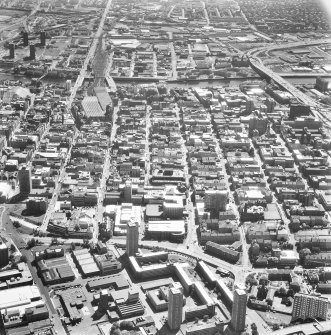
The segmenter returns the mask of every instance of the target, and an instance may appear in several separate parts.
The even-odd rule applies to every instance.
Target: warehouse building
[[[77,250],[73,251],[72,255],[75,262],[78,268],[84,277],[99,275],[101,271],[100,270],[98,266],[90,252],[86,249],[80,249],[82,250]]]

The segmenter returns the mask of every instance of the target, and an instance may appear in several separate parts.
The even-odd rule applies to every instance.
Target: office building
[[[15,58],[15,45],[14,43],[10,43],[9,46],[9,52],[10,50],[9,57],[11,58]]]
[[[1,238],[0,239],[0,267],[4,267],[4,266],[8,265],[9,259],[8,252],[8,248],[6,244],[5,244]]]
[[[40,42],[41,46],[45,46],[46,44],[46,35],[45,31],[41,31],[40,34]]]
[[[239,260],[240,256],[240,252],[237,251],[232,249],[228,248],[227,247],[211,241],[206,242],[206,251],[211,254],[215,255],[222,259],[232,263],[236,263]]]
[[[182,322],[183,304],[183,294],[181,290],[176,288],[170,288],[169,290],[168,321],[168,325],[171,330],[174,330],[179,329]]]
[[[242,289],[235,289],[233,293],[233,300],[232,315],[231,324],[234,331],[239,332],[243,331],[245,330],[246,318],[246,312],[247,296],[246,292]]]
[[[300,320],[305,321],[306,319],[315,320],[313,319],[325,320],[327,319],[328,305],[328,299],[323,297],[319,297],[301,293],[297,293],[294,298],[292,316],[292,321]]]
[[[132,183],[131,181],[127,181],[125,182],[124,193],[124,201],[127,203],[131,203],[132,201]]]
[[[34,44],[30,44],[30,59],[33,60],[35,59],[35,46]]]
[[[211,218],[218,218],[220,210],[221,211],[225,211],[226,209],[227,202],[228,198],[228,194],[227,190],[207,190],[205,193],[204,204],[205,202],[205,210],[210,210],[211,214]]]
[[[26,208],[29,213],[42,214],[46,212],[47,208],[47,198],[39,197],[41,198],[30,198],[26,203]]]
[[[128,256],[135,256],[138,251],[139,231],[139,226],[137,222],[129,222],[127,225],[126,247],[126,251]]]
[[[20,190],[20,193],[25,194],[29,194],[31,191],[32,187],[31,168],[27,167],[28,166],[23,166],[18,172],[18,178]]]
[[[305,116],[309,116],[311,113],[311,109],[309,105],[298,103],[291,103],[290,107],[290,111],[289,116],[291,119],[295,119],[299,117]]]

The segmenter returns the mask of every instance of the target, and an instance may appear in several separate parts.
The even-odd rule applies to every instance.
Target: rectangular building
[[[169,291],[169,297],[168,318],[168,324],[170,329],[173,330],[179,329],[182,322],[183,304],[183,294],[181,290],[175,288],[171,288]]]
[[[247,295],[245,291],[241,289],[235,289],[233,295],[232,317],[231,322],[232,327],[236,332],[240,332],[245,330],[246,318],[246,313]]]
[[[292,321],[300,320],[304,321],[307,319],[315,320],[314,319],[325,320],[327,319],[328,305],[328,299],[326,298],[309,295],[307,294],[297,293],[294,298],[293,308],[292,315]]]

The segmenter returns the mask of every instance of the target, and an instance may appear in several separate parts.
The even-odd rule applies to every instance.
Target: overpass
[[[327,39],[320,39],[309,41],[303,41],[286,43],[269,45],[261,48],[262,47],[255,48],[248,51],[246,52],[247,56],[257,55],[262,52],[272,51],[277,50],[281,50],[289,48],[294,48],[311,46],[331,43],[331,39],[329,38]]]
[[[255,57],[250,57],[250,63],[251,67],[261,75],[271,79],[275,82],[280,86],[289,92],[295,97],[303,103],[310,105],[312,107],[318,107],[319,104],[315,101],[306,95],[286,80],[283,78],[277,73],[276,73],[269,68],[265,66],[259,58]]]
[[[322,108],[326,109],[326,107],[308,96],[279,75],[263,64],[262,60],[257,57],[251,56],[249,59],[251,67],[258,73],[263,77],[266,77],[271,79],[281,87],[290,93],[296,98],[304,104],[306,104],[313,108],[316,108],[312,112],[314,116],[324,122],[324,126],[329,129],[331,129],[331,121],[329,117],[323,114],[321,110]],[[327,110],[330,111],[330,109]]]

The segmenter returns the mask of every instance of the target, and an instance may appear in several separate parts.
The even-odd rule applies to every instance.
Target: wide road
[[[52,317],[52,321],[56,330],[58,335],[67,335],[62,325],[61,321],[57,312],[49,295],[48,288],[44,286],[42,282],[37,273],[36,269],[31,264],[33,261],[33,256],[30,250],[26,250],[23,246],[25,246],[27,241],[31,239],[31,236],[22,234],[17,232],[15,228],[11,224],[7,224],[8,223],[8,213],[9,212],[5,213],[5,207],[0,207],[0,228],[2,232],[1,235],[13,243],[23,256],[26,256],[27,264],[31,273],[34,282],[38,287],[42,295],[50,313],[50,317]],[[5,219],[4,213],[7,217]]]
[[[282,335],[299,334],[301,333],[307,335],[319,334],[323,332],[325,334],[330,334],[331,332],[331,321],[321,321],[323,322],[318,322],[298,325],[284,328],[285,329],[278,330],[273,332],[273,335]]]
[[[108,14],[108,12],[112,3],[112,0],[108,0],[107,4],[102,17],[100,21],[98,29],[94,36],[88,53],[86,57],[82,68],[74,86],[72,89],[71,94],[67,102],[67,106],[70,111],[71,105],[76,95],[78,89],[82,84],[87,73],[87,67],[91,60],[94,58],[99,39],[102,35],[104,24]]]
[[[85,77],[87,73],[87,68],[93,58],[94,58],[97,46],[103,31],[104,24],[108,14],[112,1],[113,0],[108,0],[108,1],[99,24],[98,30],[95,34],[81,70],[79,75],[71,91],[71,94],[67,101],[66,105],[69,112],[71,111],[71,107],[77,92],[78,88],[82,86]],[[76,129],[72,142],[65,160],[61,168],[55,188],[53,196],[50,202],[42,224],[39,229],[42,231],[46,231],[47,227],[56,203],[58,194],[61,188],[61,182],[65,175],[65,169],[70,160],[71,154],[72,149],[75,144],[79,131]]]

